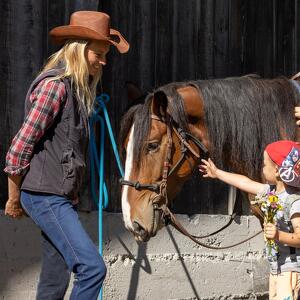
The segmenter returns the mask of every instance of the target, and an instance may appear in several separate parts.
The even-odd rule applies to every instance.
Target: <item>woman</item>
[[[84,174],[89,133],[88,122],[88,115],[92,110],[97,85],[102,73],[102,68],[106,63],[106,57],[111,45],[116,46],[120,53],[128,52],[129,45],[119,32],[110,28],[109,16],[101,12],[87,11],[79,11],[72,14],[69,25],[54,28],[49,34],[55,43],[65,45],[51,56],[40,74],[31,85],[26,97],[24,123],[15,137],[7,154],[5,171],[8,175],[8,185],[9,197],[5,210],[6,214],[14,218],[22,216],[24,210],[42,230],[43,242],[43,252],[42,269],[38,288],[37,299],[63,299],[70,277],[70,272],[74,272],[75,278],[74,285],[70,299],[97,299],[100,290],[106,274],[106,268],[102,258],[80,223],[74,206],[78,201],[78,192]]]

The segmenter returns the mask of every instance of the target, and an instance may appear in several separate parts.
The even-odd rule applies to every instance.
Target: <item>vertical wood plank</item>
[[[260,0],[254,0],[252,1],[247,1],[246,6],[246,10],[244,26],[243,31],[243,43],[244,47],[243,52],[244,52],[243,57],[243,74],[252,73],[257,73],[256,63],[255,46],[256,42],[257,28],[256,23],[258,22],[256,12],[256,7],[258,7]]]
[[[228,19],[229,17],[228,32],[228,72],[227,76],[237,76],[242,74],[243,54],[243,33],[245,13],[245,1],[237,0],[232,0],[228,2],[229,8],[229,12]]]
[[[156,40],[155,47],[155,54],[154,87],[163,85],[172,81],[174,68],[173,63],[173,59],[175,51],[174,46],[174,41],[172,37],[172,22],[174,11],[175,1],[169,0],[156,0],[156,11],[155,40]]]
[[[284,75],[291,76],[294,72],[295,50],[296,48],[294,43],[296,42],[294,38],[295,34],[295,1],[281,1],[277,0],[277,17],[276,15],[277,22],[277,72]]]
[[[199,42],[199,54],[200,62],[199,60],[200,74],[200,78],[206,79],[214,77],[214,63],[215,65],[214,56],[214,9],[215,1],[209,0],[202,0],[201,3],[200,15],[199,34],[200,39]]]
[[[219,78],[223,78],[228,74],[228,70],[229,44],[228,45],[229,39],[229,0],[216,1],[214,11],[214,77]]]

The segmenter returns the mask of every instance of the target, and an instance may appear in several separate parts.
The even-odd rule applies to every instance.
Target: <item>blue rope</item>
[[[103,209],[106,209],[108,206],[108,194],[104,176],[104,155],[105,133],[105,126],[109,134],[110,141],[118,167],[121,177],[124,177],[124,172],[121,163],[111,125],[108,113],[106,108],[106,104],[111,99],[108,95],[104,93],[100,94],[102,95],[96,97],[95,104],[95,108],[89,120],[90,135],[89,146],[90,161],[91,183],[91,190],[92,196],[94,200],[98,207],[98,229],[99,251],[100,255],[104,254],[103,253]],[[97,152],[97,148],[95,136],[93,129],[97,121],[100,123],[100,131],[99,148]],[[95,179],[95,165],[96,167],[99,179],[99,185],[98,196],[97,198]],[[100,292],[99,298],[102,299],[102,288]]]

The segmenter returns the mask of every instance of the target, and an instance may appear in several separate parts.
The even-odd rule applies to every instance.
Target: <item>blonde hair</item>
[[[67,77],[71,78],[71,85],[75,90],[77,96],[79,100],[86,108],[89,114],[90,114],[93,108],[93,105],[96,94],[96,88],[102,74],[102,67],[99,73],[94,76],[91,82],[90,81],[88,67],[85,54],[85,50],[89,42],[85,40],[68,40],[62,48],[58,51],[52,55],[51,55],[43,68],[41,72],[58,67],[61,63],[64,68],[64,72],[55,77],[48,80],[54,80],[61,79]]]

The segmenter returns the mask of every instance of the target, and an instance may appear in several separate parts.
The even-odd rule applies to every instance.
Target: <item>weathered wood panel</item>
[[[23,104],[26,91],[32,79],[38,72],[45,60],[57,47],[51,44],[46,34],[51,28],[69,22],[69,16],[73,11],[81,9],[98,10],[106,12],[112,16],[112,27],[119,29],[130,42],[131,48],[128,54],[121,55],[114,49],[109,53],[108,64],[105,69],[102,85],[104,91],[110,95],[112,100],[108,105],[114,131],[118,132],[121,116],[128,104],[125,81],[133,81],[145,92],[172,81],[178,81],[242,75],[248,73],[257,73],[266,77],[281,75],[289,76],[300,69],[298,54],[300,43],[299,22],[300,4],[298,0],[291,1],[269,0],[191,0],[187,1],[175,0],[143,0],[139,1],[107,0],[54,0],[48,1],[13,0],[0,2],[0,32],[2,38],[0,42],[0,111],[1,115],[0,130],[0,160],[3,168],[6,151],[11,139],[18,129],[23,119]],[[176,201],[175,210],[188,213],[226,213],[227,186],[214,181],[202,180],[198,174],[194,179],[187,183]],[[120,211],[120,187],[118,183],[118,174],[110,146],[106,146],[106,176],[111,200],[109,210]],[[0,202],[3,207],[6,199],[6,176],[1,172],[0,181]],[[241,200],[238,207],[246,212],[248,207],[242,207]]]

